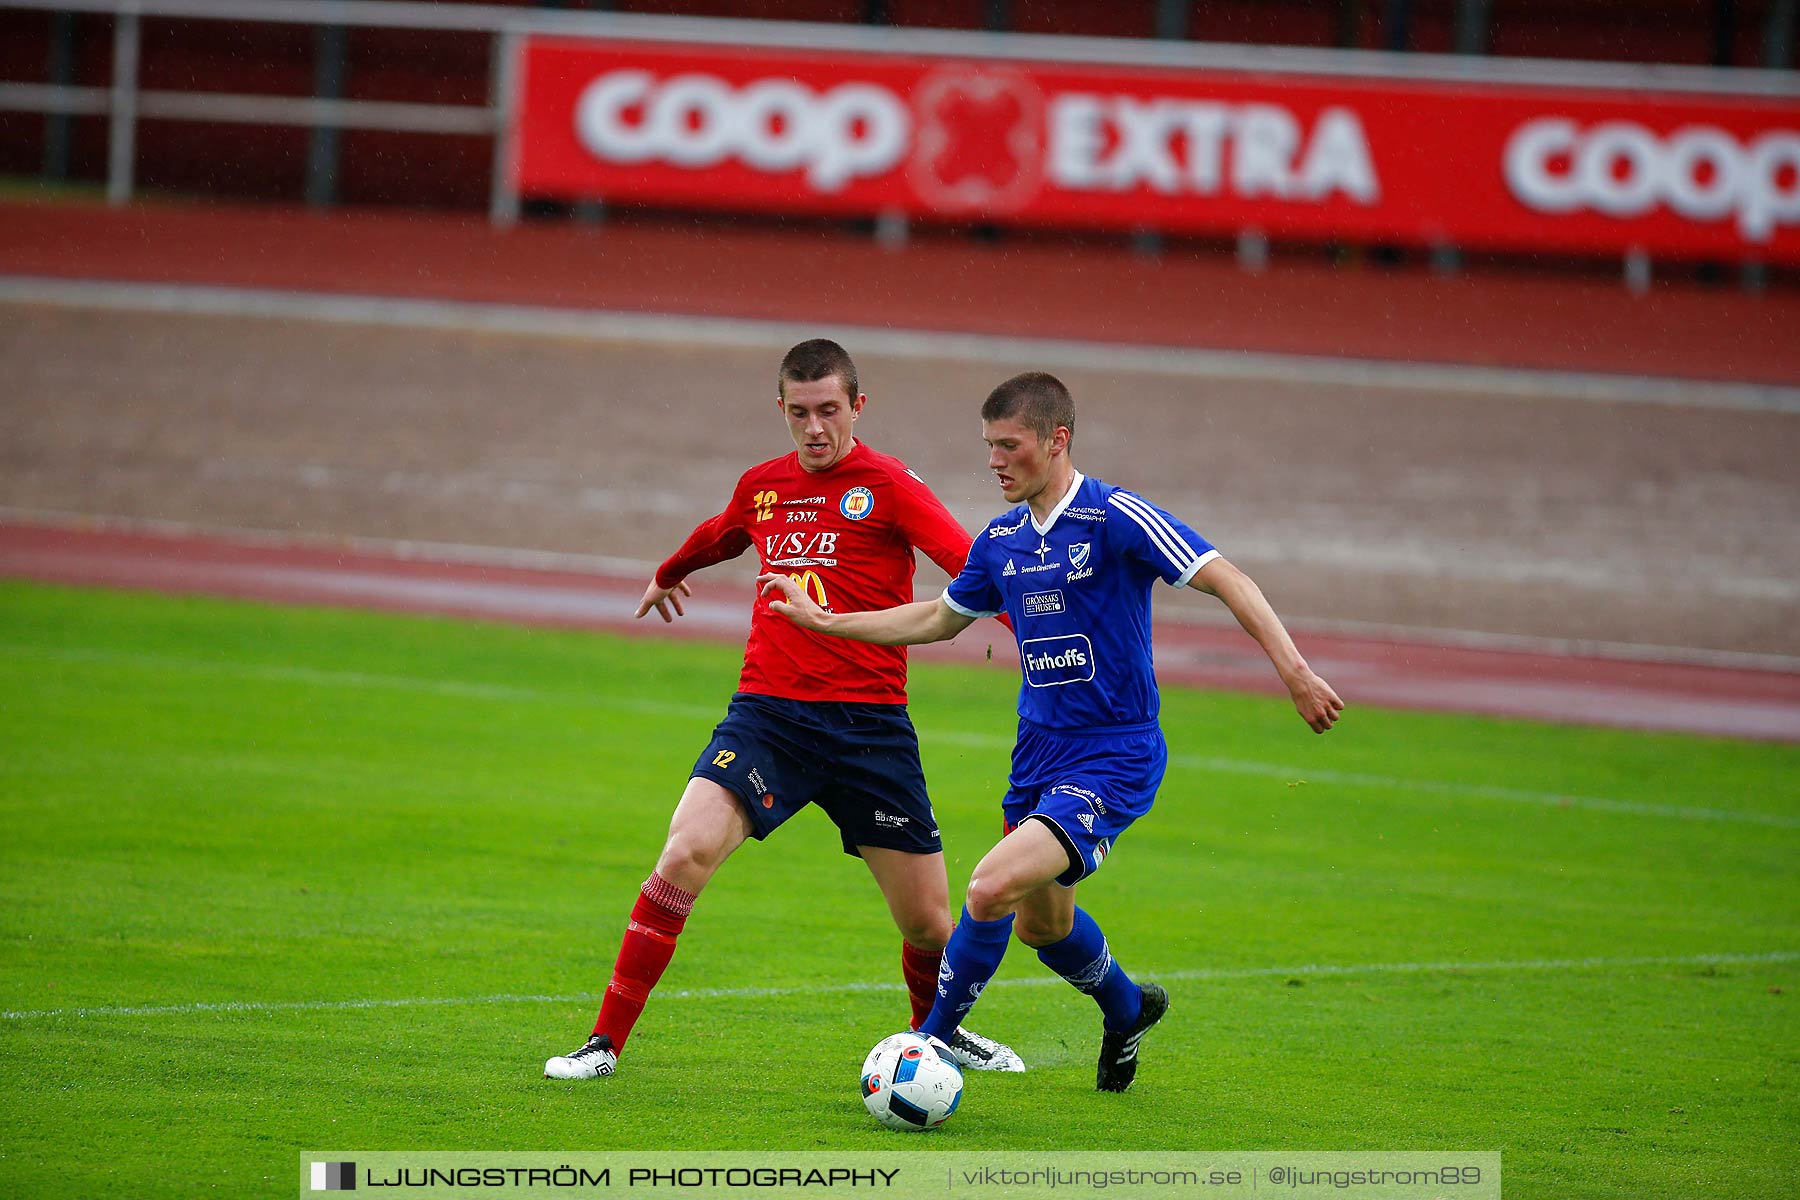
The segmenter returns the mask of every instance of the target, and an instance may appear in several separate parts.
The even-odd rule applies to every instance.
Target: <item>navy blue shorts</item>
[[[1167,767],[1167,746],[1157,723],[1083,731],[1053,730],[1021,719],[1003,811],[1007,833],[1029,818],[1043,820],[1069,853],[1070,867],[1056,882],[1069,887],[1097,871],[1121,834],[1150,810]]]
[[[838,827],[845,852],[857,856],[857,846],[872,846],[919,854],[941,853],[942,845],[925,784],[916,735],[905,705],[791,700],[738,692],[692,771],[692,777],[708,778],[735,793],[749,817],[755,838],[762,840],[808,804],[817,804]]]

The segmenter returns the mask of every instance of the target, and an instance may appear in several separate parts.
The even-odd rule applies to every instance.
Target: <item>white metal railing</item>
[[[113,16],[113,77],[108,88],[0,81],[0,111],[109,116],[107,197],[114,206],[128,203],[133,191],[136,122],[143,118],[490,136],[494,140],[490,185],[490,219],[506,225],[518,219],[519,197],[511,171],[519,44],[531,34],[722,45],[848,50],[871,53],[1166,67],[1467,83],[1576,85],[1589,89],[1693,93],[1729,96],[1800,97],[1800,72],[1600,63],[1004,33],[983,33],[788,22],[662,17],[391,0],[0,0],[0,9]],[[490,79],[485,104],[457,105],[140,89],[141,22],[145,17],[348,27],[373,27],[480,33],[490,36]]]
[[[520,201],[509,170],[511,126],[517,86],[514,70],[518,40],[534,22],[526,11],[493,7],[335,0],[0,0],[0,8],[113,16],[113,75],[107,88],[0,81],[0,110],[109,117],[107,199],[115,207],[128,203],[134,190],[136,124],[148,119],[488,136],[495,140],[490,182],[490,219],[499,225],[515,222]],[[302,96],[141,89],[138,85],[142,19],[147,17],[329,26],[385,27],[488,34],[491,38],[489,94],[484,104],[442,104],[336,99]]]

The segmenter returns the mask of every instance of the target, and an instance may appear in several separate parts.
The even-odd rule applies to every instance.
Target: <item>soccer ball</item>
[[[896,1131],[915,1132],[937,1127],[954,1112],[960,1100],[963,1084],[962,1070],[949,1056],[943,1043],[914,1032],[903,1032],[884,1038],[869,1052],[861,1071],[861,1092],[867,1109],[879,1122]]]

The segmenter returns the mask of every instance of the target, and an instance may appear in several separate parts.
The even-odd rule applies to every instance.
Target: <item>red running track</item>
[[[1761,295],[1671,282],[1634,297],[1615,279],[1487,272],[1442,276],[1418,269],[1336,268],[1317,262],[1279,263],[1259,275],[1240,270],[1227,256],[1174,253],[1158,258],[1076,241],[1012,238],[989,244],[939,234],[891,249],[864,237],[815,228],[793,231],[702,222],[535,223],[500,232],[468,217],[377,211],[312,212],[274,207],[144,205],[117,211],[84,204],[0,203],[0,275],[199,285],[838,324],[1223,350],[1695,378],[1770,384],[1800,383],[1793,331],[1800,328],[1800,291],[1783,288]]]
[[[744,636],[750,596],[696,596],[675,626],[630,617],[645,580],[593,572],[526,567],[503,562],[405,556],[360,546],[353,548],[116,528],[0,523],[0,576],[49,582],[456,616],[526,624],[720,640]],[[1800,673],[1568,656],[1310,633],[1296,631],[1312,665],[1354,705],[1465,712],[1552,721],[1800,742]],[[1163,622],[1156,632],[1159,675],[1166,682],[1275,695],[1282,691],[1260,650],[1239,630]],[[918,661],[983,662],[992,643],[996,669],[1015,670],[1016,652],[1004,628],[985,621],[951,644],[914,651]]]

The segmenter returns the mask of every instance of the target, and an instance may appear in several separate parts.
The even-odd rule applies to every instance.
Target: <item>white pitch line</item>
[[[1166,981],[1223,981],[1265,978],[1336,977],[1370,974],[1471,973],[1597,970],[1665,966],[1777,965],[1800,962],[1800,950],[1759,953],[1670,956],[1553,958],[1501,961],[1326,964],[1140,972],[1140,977]],[[579,1003],[600,1000],[602,993],[581,992],[562,995],[522,994],[325,1001],[235,1001],[136,1006],[85,1007],[0,1012],[0,1020],[13,1021],[250,1013],[319,1012],[425,1007]],[[904,991],[902,983],[853,982],[783,987],[670,989],[657,992],[661,998],[687,1000],[783,998],[797,996]],[[997,981],[1001,988],[1051,986],[1064,982],[1054,975]]]
[[[1576,807],[1591,810],[1688,820],[1744,822],[1779,828],[1800,829],[1800,819],[1779,814],[1660,804],[1496,786],[1410,779],[1364,773],[1305,768],[1218,758],[1176,754],[1170,756],[1171,764],[1198,769],[1262,775],[1292,779],[1299,777],[1320,782],[1386,790],[1475,797],[1525,803],[1546,807]]]
[[[673,345],[690,350],[695,344],[777,351],[807,338],[826,336],[855,346],[858,353],[912,359],[1156,374],[1168,376],[1522,397],[1800,414],[1800,387],[1604,373],[1339,358],[884,328],[880,327],[413,299],[208,286],[55,279],[31,276],[0,276],[0,302],[135,312],[318,321],[365,326]]]
[[[224,663],[173,655],[122,653],[84,648],[59,648],[0,643],[0,656],[186,670],[268,682],[374,690],[391,690],[490,702],[546,702],[563,706],[584,705],[641,714],[711,723],[721,719],[725,708],[509,685],[332,670],[297,666]],[[1778,829],[1800,829],[1800,818],[1779,813],[1659,804],[1615,798],[1344,771],[1259,761],[1175,753],[1170,756],[1170,765],[1188,769],[1333,784],[1386,791],[1493,800],[1551,808],[1564,808],[1681,820],[1758,825]],[[1009,751],[1013,744],[1011,736],[942,729],[923,724],[917,726],[922,744]]]
[[[279,550],[352,551],[403,561],[423,560],[542,571],[555,571],[647,580],[660,561],[605,555],[412,539],[316,534],[145,517],[127,517],[62,510],[0,505],[0,521],[50,526],[79,532],[98,531],[153,534],[176,539],[226,539],[234,543]],[[1794,658],[1794,669],[1800,670],[1800,657]],[[1666,648],[1646,647],[1647,651],[1660,652]]]
[[[510,685],[333,670],[280,664],[262,665],[214,662],[181,656],[140,653],[121,653],[83,648],[61,648],[0,644],[0,655],[102,664],[117,664],[161,670],[187,670],[249,680],[370,690],[391,690],[464,699],[503,702],[552,702],[562,705],[586,705],[652,715],[716,722],[724,716],[725,705],[703,706],[639,699],[623,699],[575,691],[561,691]]]
[[[1785,814],[1671,805],[1516,788],[1397,777],[1210,756],[1171,753],[1169,765],[1189,769],[1334,784],[1383,790],[1498,800],[1552,808],[1577,808],[1595,811],[1686,820],[1745,823],[1785,829],[1800,829],[1800,818]],[[920,741],[1009,750],[1014,742],[1009,738],[963,731],[934,730],[919,725]]]

